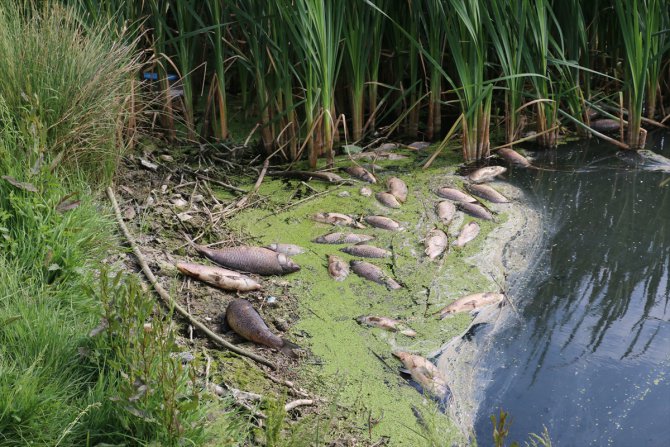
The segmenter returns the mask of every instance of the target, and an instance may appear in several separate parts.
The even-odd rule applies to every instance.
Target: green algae
[[[434,214],[434,206],[440,200],[432,191],[442,184],[462,185],[453,178],[453,157],[423,172],[417,155],[404,160],[375,162],[388,169],[377,173],[379,184],[331,185],[313,182],[308,185],[297,180],[265,179],[258,193],[265,200],[261,206],[246,210],[228,223],[229,229],[251,236],[261,245],[276,242],[297,244],[309,249],[306,253],[293,257],[302,269],[286,278],[290,283],[289,293],[297,299],[300,318],[291,330],[292,338],[312,354],[301,366],[301,375],[310,388],[327,396],[336,394],[340,404],[363,419],[372,416],[381,420],[370,429],[372,437],[388,436],[392,445],[425,445],[427,434],[411,408],[423,409],[422,414],[431,416],[431,432],[446,445],[465,442],[462,430],[437,410],[435,403],[425,398],[399,374],[400,363],[391,355],[394,350],[404,350],[426,356],[466,329],[472,316],[464,314],[440,321],[435,314],[443,307],[464,294],[490,289],[493,284],[468,259],[483,248],[485,238],[505,217],[500,215],[497,222],[480,222],[481,232],[477,239],[461,249],[452,248],[442,260],[430,262],[423,254],[423,236],[435,226],[445,229],[453,237],[456,229],[444,228]],[[343,283],[333,281],[327,274],[327,255],[335,254],[347,260],[355,258],[339,251],[340,245],[324,245],[311,242],[317,236],[344,229],[314,222],[312,215],[319,212],[339,212],[357,216],[376,214],[388,216],[401,222],[406,229],[401,232],[391,232],[379,229],[351,230],[377,236],[373,244],[394,251],[391,260],[371,260],[405,286],[395,292],[351,274]],[[410,188],[409,200],[398,210],[384,208],[372,197],[364,197],[358,193],[361,186],[370,186],[375,192],[385,190],[384,179],[392,175],[402,178]],[[354,318],[368,313],[402,319],[419,334],[415,339],[396,333],[360,326]],[[337,160],[340,165],[350,164],[349,160]],[[464,224],[473,219],[466,217]]]

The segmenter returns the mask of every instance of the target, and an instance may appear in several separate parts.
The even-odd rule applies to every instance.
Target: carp
[[[337,281],[344,281],[349,274],[350,273],[349,266],[344,260],[338,257],[333,255],[328,255],[328,271],[330,276]]]
[[[451,202],[446,200],[439,202],[436,206],[436,210],[438,217],[444,225],[448,225],[452,220],[456,212],[456,206]]]
[[[523,167],[530,167],[531,163],[528,159],[513,149],[509,148],[503,148],[496,151],[497,155],[511,164]]]
[[[620,121],[615,119],[600,119],[590,122],[590,128],[598,132],[605,132],[605,133],[618,131],[620,128]]]
[[[271,332],[267,325],[249,301],[242,299],[234,299],[228,306],[226,310],[226,321],[233,331],[242,337],[248,340],[280,351],[290,357],[297,357],[296,349],[300,349],[299,346],[284,339]]]
[[[430,146],[431,144],[430,142],[422,141],[416,141],[409,144],[408,147],[415,150],[421,150],[426,148]]]
[[[370,183],[376,183],[376,179],[373,174],[368,171],[364,168],[360,166],[354,165],[356,166],[351,166],[344,169],[347,173],[353,177],[357,178],[360,180]]]
[[[378,216],[377,215],[364,217],[366,222],[374,227],[388,230],[393,231],[401,231],[405,229],[396,221],[392,219],[382,216]]]
[[[371,316],[360,316],[355,320],[360,324],[380,328],[392,332],[399,332],[408,337],[415,337],[417,333],[402,322],[388,317],[380,316]]]
[[[330,224],[338,226],[349,226],[361,229],[366,228],[364,225],[354,219],[350,216],[344,214],[338,213],[318,213],[313,216],[313,219],[316,221],[322,223]]]
[[[355,256],[370,258],[384,258],[389,257],[393,254],[390,251],[377,247],[369,245],[352,245],[354,246],[346,247],[339,250],[343,252]]]
[[[209,266],[191,263],[179,263],[175,265],[179,271],[184,274],[223,290],[236,291],[244,292],[258,290],[262,288],[261,284],[249,277],[234,271],[214,266]]]
[[[379,267],[368,262],[354,260],[350,262],[352,271],[359,276],[369,280],[383,285],[392,290],[396,290],[402,288],[402,286],[383,272]]]
[[[477,169],[468,176],[469,180],[474,183],[479,183],[490,182],[496,177],[506,172],[508,168],[501,166],[488,166]]]
[[[409,372],[413,380],[420,384],[422,388],[430,394],[438,398],[443,399],[447,397],[450,391],[446,379],[435,365],[425,358],[420,356],[401,351],[396,351],[392,354],[400,359]]]
[[[363,234],[347,233],[336,232],[317,237],[314,241],[315,243],[326,244],[355,244],[368,241],[375,239],[375,237],[370,235]]]
[[[438,257],[445,251],[448,246],[448,239],[446,234],[440,229],[434,228],[428,234],[425,240],[425,254],[432,260]]]
[[[441,187],[436,191],[437,195],[443,198],[451,200],[458,202],[476,202],[476,199],[464,192],[454,188],[448,187]]]
[[[506,197],[496,190],[489,185],[481,184],[473,184],[468,187],[470,192],[493,203],[509,203],[509,201]]]
[[[263,275],[281,275],[291,273],[300,270],[299,266],[284,254],[276,252],[266,248],[261,247],[241,246],[219,249],[211,249],[199,245],[195,245],[196,251],[221,266],[241,271]]]
[[[481,205],[477,203],[459,203],[458,205],[461,210],[470,215],[474,217],[486,220],[493,220],[493,215],[485,208]]]
[[[476,238],[480,231],[479,225],[475,222],[471,222],[464,226],[459,235],[454,245],[454,246],[458,247],[462,247],[471,241]]]
[[[291,244],[278,243],[274,243],[265,247],[276,252],[284,254],[290,256],[292,256],[300,254],[305,253],[306,250],[304,248],[297,245]]]
[[[379,192],[375,194],[376,199],[383,205],[387,207],[396,209],[401,207],[401,204],[393,194],[386,192]]]
[[[387,180],[386,185],[389,190],[388,192],[394,196],[399,202],[403,203],[407,200],[408,192],[408,188],[404,181],[396,177],[392,177]]]
[[[458,299],[444,308],[440,312],[440,318],[442,319],[449,315],[457,313],[472,311],[484,307],[500,303],[505,297],[503,293],[487,292],[483,292],[481,293],[471,294]]]

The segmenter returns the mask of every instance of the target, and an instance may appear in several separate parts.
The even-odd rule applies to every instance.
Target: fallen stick
[[[210,340],[223,347],[271,368],[275,370],[276,366],[268,360],[262,357],[242,349],[228,342],[213,332],[188,312],[184,308],[171,298],[167,291],[158,283],[157,279],[149,267],[143,255],[136,244],[133,237],[130,233],[123,220],[120,209],[112,189],[109,186],[106,191],[114,210],[117,221],[123,233],[131,247],[145,275],[158,294],[169,307],[173,308],[191,324],[204,333]]]
[[[300,406],[305,406],[314,405],[314,401],[310,399],[299,399],[297,400],[296,400],[286,404],[284,408],[286,412],[288,412]]]

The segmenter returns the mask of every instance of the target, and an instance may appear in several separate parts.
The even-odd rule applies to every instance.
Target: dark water
[[[670,184],[659,186],[670,174],[643,170],[623,161],[610,146],[591,141],[539,155],[536,164],[555,167],[569,172],[525,171],[512,172],[510,180],[524,188],[531,199],[545,214],[546,248],[530,271],[513,279],[510,294],[521,303],[519,317],[499,333],[480,365],[483,371],[481,379],[486,385],[476,422],[476,433],[480,445],[491,445],[491,423],[488,417],[502,407],[513,417],[509,440],[526,440],[529,432],[540,433],[545,425],[555,446],[670,446]],[[648,148],[670,158],[670,133],[653,135]]]

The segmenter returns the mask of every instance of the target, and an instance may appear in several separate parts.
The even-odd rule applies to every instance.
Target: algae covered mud
[[[554,445],[605,446],[666,446],[670,440],[670,323],[670,280],[670,171],[666,157],[670,157],[670,133],[651,134],[647,147],[662,157],[642,153],[643,157],[618,152],[610,146],[593,142],[577,143],[551,152],[539,153],[535,164],[556,167],[555,171],[518,170],[511,173],[510,182],[524,189],[542,212],[546,235],[544,247],[527,272],[512,279],[510,293],[517,303],[518,314],[507,307],[507,323],[475,339],[487,352],[476,361],[480,375],[478,383],[488,385],[476,396],[479,406],[476,424],[477,437],[484,445],[491,437],[490,409],[504,408],[513,418],[509,439],[524,439],[529,432],[540,432],[546,425]]]
[[[463,190],[467,179],[456,174],[453,156],[428,170],[419,169],[430,152],[405,150],[406,158],[375,160],[377,166],[369,168],[378,181],[373,183],[336,184],[279,178],[263,182],[259,193],[266,203],[242,213],[229,224],[230,228],[262,245],[276,243],[295,244],[306,248],[306,252],[292,257],[302,269],[282,279],[285,294],[296,297],[298,318],[288,332],[288,337],[309,353],[295,365],[303,379],[341,407],[357,414],[370,442],[386,437],[389,445],[465,445],[471,443],[472,413],[472,366],[444,351],[443,346],[451,340],[461,340],[473,321],[469,312],[456,313],[440,320],[440,310],[463,296],[480,292],[500,292],[505,286],[506,268],[523,270],[528,246],[521,243],[533,240],[538,221],[537,215],[525,205],[522,193],[502,179],[490,183],[512,203],[483,202],[495,215],[493,220],[477,219],[461,212],[446,220],[437,214],[441,198],[435,192],[444,186]],[[387,287],[352,274],[339,282],[328,276],[334,255],[342,261],[355,261],[356,256],[340,250],[341,246],[314,242],[330,239],[323,235],[334,232],[367,234],[375,239],[362,242],[386,250],[391,256],[370,260],[401,287]],[[440,356],[439,373],[447,380],[451,404],[422,395],[419,384],[401,372],[402,365],[396,357],[407,359],[403,352],[419,355],[435,363]],[[393,177],[401,178],[408,186],[407,199],[397,208],[390,208],[374,198],[375,194],[387,190],[386,180]],[[382,316],[401,321],[401,330],[389,331],[370,326],[365,316]],[[369,226],[363,216],[383,216],[397,221],[404,230],[396,231]],[[462,229],[475,220],[480,229],[474,239],[460,247],[454,244]],[[431,259],[436,249],[429,244],[444,240],[435,228],[446,232],[450,247],[446,253]],[[340,213],[359,218],[345,226],[335,227],[328,220],[346,223],[344,217],[327,213]],[[504,258],[504,249],[511,242],[516,244],[515,255]],[[338,167],[351,166],[351,159],[339,159]],[[364,222],[366,229],[350,228]],[[269,302],[254,302],[258,306],[267,306]],[[496,313],[497,304],[488,311]]]

